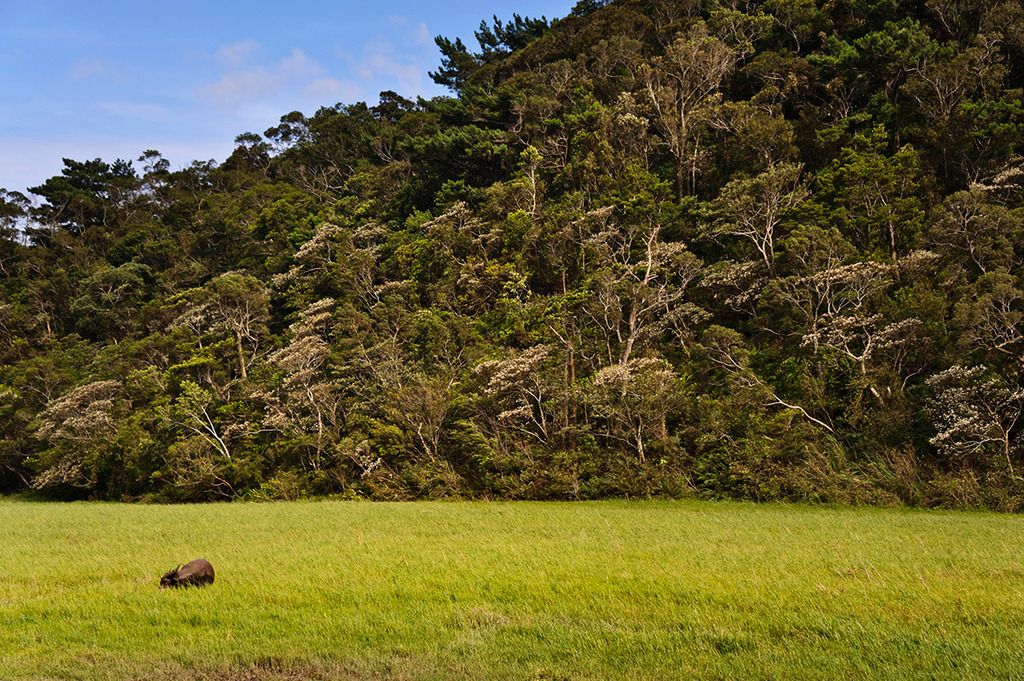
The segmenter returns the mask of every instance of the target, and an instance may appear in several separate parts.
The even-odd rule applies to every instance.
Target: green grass
[[[314,502],[188,506],[149,506],[90,503],[46,504],[0,500],[0,679],[87,679],[510,678],[515,679],[636,678],[1024,678],[1024,518],[992,514],[695,502],[509,503],[412,503]],[[214,562],[218,581],[207,589],[158,590],[157,579],[167,568],[200,555]]]

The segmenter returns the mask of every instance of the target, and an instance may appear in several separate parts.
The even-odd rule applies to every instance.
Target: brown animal
[[[195,586],[203,586],[214,583],[214,568],[207,560],[200,558],[171,570],[164,574],[160,581],[160,588],[171,588]]]

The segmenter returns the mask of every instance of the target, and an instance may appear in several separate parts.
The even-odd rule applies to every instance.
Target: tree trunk
[[[636,434],[635,434],[639,460],[641,464],[646,464],[646,458],[643,440],[643,423],[642,418],[638,418],[636,429]]]
[[[1004,431],[1003,442],[1003,451],[1011,478],[1018,479],[1015,473],[1015,470],[1013,466],[1010,452],[1010,448],[1009,431]]]
[[[247,380],[247,370],[243,345],[242,342],[242,337],[240,333],[236,332],[236,346],[238,355],[240,370],[240,375],[243,380]]]

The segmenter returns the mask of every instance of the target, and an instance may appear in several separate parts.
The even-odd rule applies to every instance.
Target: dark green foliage
[[[456,92],[461,92],[481,67],[498,61],[515,51],[526,47],[530,42],[544,33],[549,27],[546,17],[536,18],[524,17],[514,13],[511,20],[503,21],[494,16],[492,26],[483,20],[474,35],[481,51],[472,54],[458,37],[454,41],[442,36],[437,36],[434,41],[442,53],[442,63],[438,70],[429,74],[434,82],[443,85]]]
[[[39,219],[45,223],[65,229],[76,235],[93,226],[109,227],[118,217],[118,211],[123,208],[135,184],[136,175],[130,163],[122,160],[108,164],[99,159],[82,162],[64,158],[64,169],[61,175],[50,178],[43,184],[29,190],[43,199],[43,203],[37,211]]]
[[[394,499],[461,496],[551,499],[675,495],[1020,508],[1024,494],[1024,370],[1024,105],[1024,15],[1014,3],[771,0],[746,6],[709,0],[581,1],[564,20],[513,18],[481,23],[474,52],[458,39],[438,38],[442,64],[431,76],[456,96],[414,101],[386,91],[379,100],[289,113],[263,134],[240,134],[230,158],[173,171],[157,151],[145,151],[138,163],[66,160],[62,172],[34,189],[35,205],[17,193],[0,192],[0,490],[35,489],[50,496],[162,500],[269,499],[340,493]]]

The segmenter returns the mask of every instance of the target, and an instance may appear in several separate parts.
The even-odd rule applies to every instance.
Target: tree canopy
[[[197,500],[337,494],[396,499],[454,496],[563,499],[655,495],[1024,508],[1024,15],[1017,1],[861,0],[843,3],[780,0],[742,4],[713,0],[584,0],[565,19],[496,18],[480,23],[474,51],[459,39],[437,38],[442,64],[430,75],[452,94],[424,101],[385,91],[377,103],[335,104],[311,113],[289,112],[264,133],[241,133],[229,158],[173,170],[157,151],[147,149],[137,161],[72,160],[27,196],[0,190],[0,487],[62,498]]]

